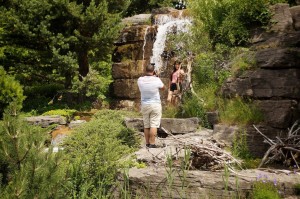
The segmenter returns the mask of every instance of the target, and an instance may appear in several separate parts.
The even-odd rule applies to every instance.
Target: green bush
[[[171,105],[169,106],[163,107],[162,116],[162,117],[167,118],[176,118],[178,114],[178,108],[175,106]]]
[[[248,43],[249,35],[249,30],[254,26],[263,26],[268,24],[271,16],[269,6],[273,4],[287,1],[283,0],[254,0],[250,1],[246,0],[226,0],[220,1],[198,0],[189,0],[190,5],[194,20],[197,25],[193,27],[197,30],[192,31],[197,34],[203,34],[203,32],[207,33],[207,34],[211,41],[212,47],[216,47],[216,44],[220,43],[231,46],[240,45],[244,45]],[[196,29],[203,29],[199,30]]]
[[[239,97],[234,97],[236,98],[221,100],[223,101],[219,101],[218,108],[219,106],[220,119],[222,123],[229,124],[229,125],[234,124],[238,124],[243,125],[261,122],[263,119],[263,115],[257,107],[249,100],[243,100],[243,99]]]
[[[230,65],[231,74],[233,74],[233,76],[237,76],[239,73],[250,69],[255,67],[256,65],[254,56],[254,52],[249,51],[249,50],[244,48],[243,51],[245,52],[240,52],[240,54],[237,54],[237,56],[233,58],[233,59]]]
[[[2,115],[5,109],[9,106],[13,106],[18,110],[22,109],[22,104],[25,97],[23,94],[23,90],[21,85],[11,76],[7,74],[6,73],[4,69],[0,66],[0,118],[2,118]]]
[[[58,109],[56,110],[51,110],[43,113],[42,115],[59,115],[65,117],[66,117],[67,121],[69,121],[73,119],[74,117],[74,113],[75,115],[76,110],[72,109]]]
[[[193,117],[198,117],[201,121],[205,127],[208,127],[207,117],[206,116],[206,112],[204,108],[203,109],[203,104],[201,103],[201,99],[191,93],[186,93],[184,97],[184,100],[180,108],[178,115],[180,117],[186,117],[184,118]]]
[[[74,82],[72,88],[72,92],[78,94],[83,97],[91,97],[93,98],[102,100],[106,98],[106,95],[108,91],[109,85],[112,82],[111,77],[103,76],[98,72],[95,70],[91,69],[87,76],[82,78],[84,79],[81,81],[78,79],[74,80]]]
[[[244,131],[240,132],[235,132],[234,138],[233,139],[232,154],[237,157],[244,159],[250,159],[251,157],[251,155],[248,148],[247,139],[247,133]]]
[[[137,139],[132,130],[128,129],[123,125],[124,117],[133,115],[124,111],[102,110],[95,114],[93,119],[88,123],[80,127],[68,137],[64,144],[66,154],[68,154],[68,160],[70,163],[68,183],[68,192],[74,196],[78,197],[81,196],[97,198],[101,198],[109,195],[110,187],[115,184],[116,176],[120,168],[123,168],[128,166],[130,162],[124,158],[127,157],[133,152],[134,146],[137,146]]]
[[[254,199],[279,199],[281,198],[277,188],[275,184],[274,186],[274,182],[269,182],[271,181],[262,180],[264,181],[258,181],[253,184],[252,197]]]

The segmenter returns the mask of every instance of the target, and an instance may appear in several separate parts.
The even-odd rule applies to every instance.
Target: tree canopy
[[[0,64],[10,73],[17,75],[17,79],[21,80],[23,84],[29,84],[36,80],[44,82],[54,81],[55,82],[64,83],[65,88],[70,88],[75,78],[78,74],[80,81],[88,74],[91,66],[98,61],[104,61],[109,62],[113,43],[117,36],[121,27],[119,24],[123,13],[127,8],[129,4],[129,0],[41,0],[10,0],[4,1],[0,7],[0,48],[3,53],[0,57]]]

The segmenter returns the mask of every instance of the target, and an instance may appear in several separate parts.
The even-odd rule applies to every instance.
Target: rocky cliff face
[[[115,108],[130,109],[139,107],[140,95],[137,84],[137,79],[145,73],[144,69],[146,65],[150,64],[150,60],[153,55],[153,46],[156,39],[158,26],[155,23],[157,16],[163,15],[175,18],[185,16],[179,10],[168,8],[153,10],[152,14],[143,14],[134,16],[123,20],[125,27],[122,31],[118,39],[115,43],[115,48],[112,59],[114,63],[112,67],[112,74],[114,81],[112,85],[112,92],[116,99]],[[167,61],[166,66],[165,73],[161,73],[160,77],[166,86],[169,80],[169,74],[171,73],[173,60],[171,58]],[[164,103],[167,96],[167,91],[163,91],[161,95]]]
[[[265,134],[273,138],[278,135],[284,136],[287,132],[287,128],[291,126],[296,120],[300,119],[300,29],[300,6],[291,7],[287,4],[278,4],[272,7],[273,14],[273,24],[269,30],[254,34],[252,40],[252,45],[251,49],[255,52],[255,56],[256,66],[234,78],[228,79],[224,85],[221,92],[223,96],[228,97],[237,95],[248,98],[253,99],[264,115],[264,121],[260,127]],[[247,127],[248,136],[250,137],[249,142],[250,148],[254,154],[261,156],[266,149],[266,145],[257,146],[257,142],[263,142],[261,136],[257,134],[253,127]],[[258,137],[255,139],[252,137]]]

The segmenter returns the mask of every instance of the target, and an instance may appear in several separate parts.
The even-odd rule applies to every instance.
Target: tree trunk
[[[79,80],[81,81],[83,80],[83,76],[84,78],[89,72],[88,54],[87,50],[82,50],[84,51],[80,51],[78,54],[79,71]]]
[[[65,74],[65,80],[64,85],[65,89],[68,89],[72,87],[72,75],[70,71],[66,71]]]

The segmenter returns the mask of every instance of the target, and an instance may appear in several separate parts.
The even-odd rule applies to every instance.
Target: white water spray
[[[175,28],[176,32],[188,32],[189,30],[189,25],[191,25],[191,19],[187,18],[182,18],[180,13],[180,18],[174,18],[173,16],[165,15],[161,15],[156,19],[155,24],[158,25],[157,33],[155,42],[154,43],[152,51],[153,51],[153,55],[150,59],[150,63],[155,63],[155,70],[160,72],[164,70],[162,68],[163,66],[163,62],[161,56],[163,52],[165,47],[165,43],[168,35],[171,31],[172,32]]]
[[[146,36],[147,37],[148,30],[150,27],[151,26],[147,26],[144,34],[144,39],[143,48],[143,52],[142,61],[143,59],[142,65],[144,68],[144,63],[145,49],[146,44],[147,40]]]

